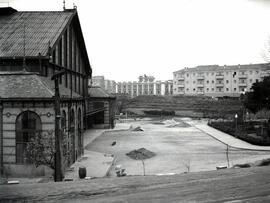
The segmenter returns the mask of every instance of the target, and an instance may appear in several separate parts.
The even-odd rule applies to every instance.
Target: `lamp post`
[[[236,112],[235,117],[235,133],[237,130],[237,122],[238,114]]]

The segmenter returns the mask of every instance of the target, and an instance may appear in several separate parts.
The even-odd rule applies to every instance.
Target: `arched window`
[[[39,116],[34,112],[30,111],[25,111],[18,115],[18,116],[16,120],[16,163],[20,164],[29,163],[29,162],[25,156],[25,152],[27,144],[31,139],[33,137],[38,133],[40,133],[42,129],[41,126],[41,120]]]

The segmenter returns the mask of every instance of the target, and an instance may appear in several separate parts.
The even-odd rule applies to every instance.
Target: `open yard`
[[[122,124],[120,123],[116,125],[122,125],[135,127],[140,126],[144,131],[119,130],[108,132],[106,132],[96,139],[86,147],[87,150],[113,154],[117,157],[116,165],[121,164],[123,168],[125,168],[128,175],[142,175],[143,173],[142,162],[130,158],[125,154],[135,149],[138,149],[143,147],[155,153],[157,155],[149,159],[145,160],[145,169],[146,175],[161,174],[191,172],[199,171],[216,170],[216,166],[227,165],[226,151],[227,146],[209,136],[194,127],[187,125],[180,120],[176,120],[179,124],[176,126],[169,126],[170,122],[162,122],[159,120],[140,120]],[[245,150],[238,150],[229,148],[229,160],[230,166],[241,163],[253,162],[259,160],[270,157],[270,152],[253,151]],[[115,175],[113,167],[110,175]],[[112,145],[113,142],[117,142],[113,146]]]

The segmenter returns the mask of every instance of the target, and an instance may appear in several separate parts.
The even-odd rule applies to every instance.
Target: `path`
[[[91,144],[92,142],[106,131],[112,131],[124,129],[128,129],[130,125],[127,123],[120,123],[113,129],[91,129],[84,132],[84,155],[75,162],[69,169],[65,174],[65,179],[79,180],[78,171],[80,167],[85,167],[87,172],[87,177],[103,177],[107,176],[108,173],[115,160],[115,158],[112,154],[108,154],[94,151],[87,150],[87,146]]]
[[[230,135],[215,129],[207,125],[208,124],[204,121],[200,121],[192,120],[187,118],[183,118],[182,121],[187,123],[192,126],[207,134],[225,144],[225,145],[229,145],[229,146],[234,148],[247,150],[266,151],[270,151],[270,146],[261,146],[253,145],[242,140],[236,138]]]

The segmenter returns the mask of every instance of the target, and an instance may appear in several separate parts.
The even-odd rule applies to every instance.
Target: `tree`
[[[41,165],[45,165],[53,169],[55,169],[55,137],[53,133],[37,133],[36,136],[32,137],[30,141],[30,142],[27,143],[26,150],[26,156],[30,162],[31,163],[32,163],[37,167]],[[64,161],[69,158],[70,154],[68,150],[65,150],[67,142],[67,136],[63,136],[63,145],[62,149],[64,149],[63,152],[63,161]]]
[[[252,91],[247,93],[244,97],[243,100],[245,107],[251,111],[253,113],[255,113],[263,109],[270,109],[270,76],[266,76],[261,82],[257,82],[253,84],[251,89]]]

